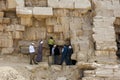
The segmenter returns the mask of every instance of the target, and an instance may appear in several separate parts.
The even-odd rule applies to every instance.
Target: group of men
[[[35,43],[31,43],[29,46],[30,59],[30,64],[32,65],[34,61],[34,64],[39,64],[37,63],[42,61],[42,46],[43,42],[42,39],[39,43],[38,47],[37,51],[38,50],[37,56],[35,58],[36,53],[35,55]]]
[[[59,50],[61,50],[59,46],[57,45],[55,45],[55,43],[52,37],[50,37],[50,39],[48,41],[49,48],[50,52],[50,56],[54,57],[53,58],[53,63],[56,64],[62,65],[65,60],[66,65],[72,65],[71,54],[72,56],[73,50],[73,49],[71,45],[65,45],[62,47],[62,51]],[[30,60],[30,64],[32,65],[34,61],[34,64],[39,64],[37,63],[42,61],[42,46],[43,42],[42,39],[39,43],[37,50],[39,50],[37,52],[37,56],[34,55],[36,55],[35,52],[36,52],[35,49],[35,43],[31,43],[29,46]]]
[[[48,39],[48,43],[50,50],[50,56],[54,57],[53,58],[53,64],[58,64],[62,65],[65,60],[66,65],[72,65],[71,54],[72,56],[73,50],[73,49],[71,45],[65,45],[62,47],[62,51],[61,52],[59,46],[57,44],[56,46],[52,37],[50,37],[49,41]],[[60,55],[60,51],[61,53]],[[60,60],[58,59],[60,58]],[[62,57],[60,57],[60,56],[61,56]]]

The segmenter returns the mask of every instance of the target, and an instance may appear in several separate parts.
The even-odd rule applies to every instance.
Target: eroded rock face
[[[5,67],[0,67],[0,75],[1,73],[0,78],[2,80],[26,80],[23,76],[22,77],[20,73],[19,75],[19,71],[18,73],[14,68],[7,66],[3,66]]]

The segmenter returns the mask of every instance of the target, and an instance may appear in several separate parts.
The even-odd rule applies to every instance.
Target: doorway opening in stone
[[[119,59],[120,57],[120,17],[116,17],[114,24],[116,37],[117,49],[116,55]]]

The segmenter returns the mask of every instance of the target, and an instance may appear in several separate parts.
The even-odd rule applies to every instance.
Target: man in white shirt
[[[30,59],[30,63],[32,66],[32,60],[35,64],[39,64],[35,61],[34,57],[35,59],[35,49],[34,45],[36,44],[32,43],[29,45],[29,47]]]

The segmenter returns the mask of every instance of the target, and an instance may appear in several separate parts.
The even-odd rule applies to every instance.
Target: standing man
[[[62,65],[65,60],[66,65],[68,65],[68,58],[67,57],[68,49],[67,45],[64,45],[63,49],[62,50],[62,55],[60,65]]]
[[[42,39],[39,43],[37,56],[36,59],[37,62],[41,62],[42,60],[42,48],[43,42]]]
[[[32,61],[36,64],[37,64],[39,63],[36,63],[35,58],[35,49],[34,45],[36,44],[32,43],[29,45],[29,47],[30,59],[30,63],[32,66]]]
[[[54,64],[59,64],[59,58],[60,52],[57,44],[54,49]]]
[[[51,38],[48,40],[48,42],[50,53],[50,57],[52,54],[52,50],[54,43],[53,37],[49,37]]]
[[[73,54],[73,49],[71,45],[69,45],[68,48],[67,59],[68,57],[68,64],[71,65],[72,65],[71,55]]]

